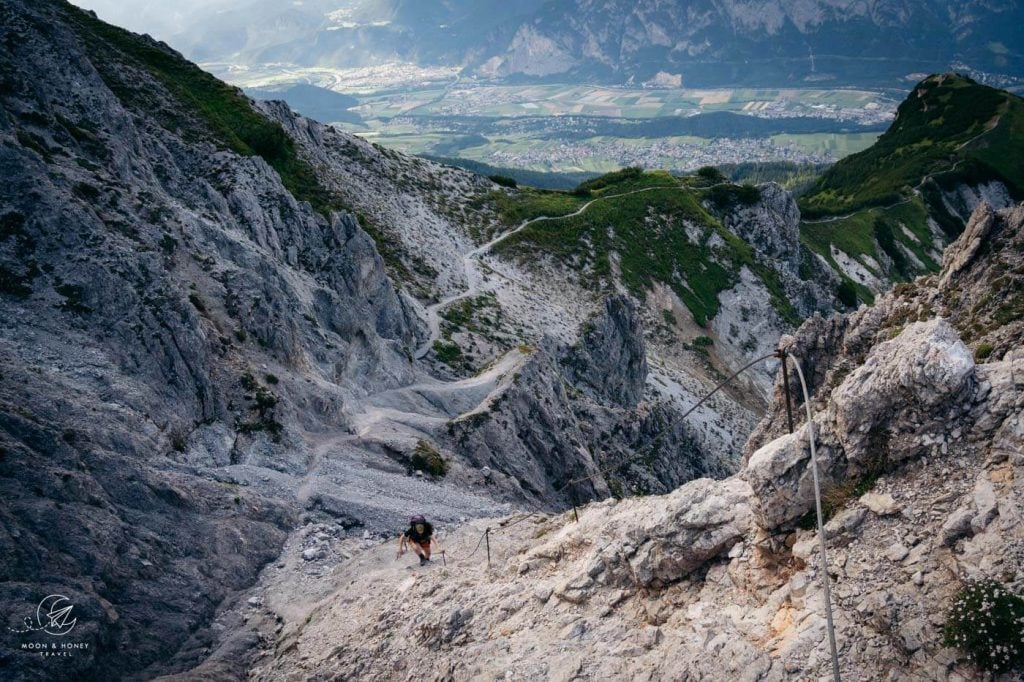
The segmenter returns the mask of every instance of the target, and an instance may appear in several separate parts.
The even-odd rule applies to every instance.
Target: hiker
[[[433,536],[433,526],[421,515],[417,514],[410,517],[410,528],[402,533],[399,539],[399,548],[395,559],[400,558],[406,551],[407,544],[411,546],[415,554],[419,556],[421,566],[430,562],[431,550],[432,545],[440,546],[438,542]],[[443,553],[443,548],[439,551]]]

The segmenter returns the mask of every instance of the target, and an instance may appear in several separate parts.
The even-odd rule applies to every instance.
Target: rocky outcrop
[[[689,433],[672,405],[641,402],[647,376],[646,353],[642,326],[634,305],[625,296],[614,296],[605,301],[602,311],[584,324],[578,344],[568,348],[550,339],[532,353],[529,361],[476,408],[449,422],[447,439],[454,453],[478,468],[485,467],[500,473],[509,493],[548,505],[553,502],[568,505],[614,494],[664,492],[698,476],[726,476],[735,464],[727,453],[707,453]],[[649,453],[638,463],[636,452]]]
[[[901,284],[870,307],[863,307],[852,313],[825,319],[817,315],[806,321],[797,335],[782,337],[779,343],[801,362],[812,394],[827,396],[846,376],[863,362],[874,346],[895,336],[909,323],[943,317],[980,362],[990,362],[1014,348],[1024,329],[1024,262],[1019,255],[1024,244],[1024,206],[995,212],[984,204],[976,210],[963,234],[947,248],[942,271],[910,283]],[[746,457],[772,439],[786,433],[787,425],[781,375],[776,378],[773,398],[766,417],[753,432],[745,448]],[[795,401],[795,418],[798,424],[804,419],[796,373],[790,372],[789,392]]]
[[[972,428],[970,416],[975,388],[975,364],[967,349],[947,322],[938,319],[911,325],[896,338],[875,346],[862,364],[844,379],[828,398],[826,409],[815,416],[814,429],[821,486],[827,487],[848,479],[858,479],[891,468],[901,461],[930,451],[930,433],[955,429],[962,433]],[[815,508],[807,423],[794,433],[772,441],[752,454],[742,475],[753,486],[760,523],[768,530],[796,521]]]
[[[596,316],[581,329],[580,340],[562,362],[570,381],[591,399],[610,402],[621,407],[635,407],[642,397],[647,375],[646,350],[640,318],[629,300],[621,296],[613,296],[605,300],[603,313]]]
[[[835,293],[839,281],[836,273],[822,263],[800,240],[800,213],[793,196],[774,182],[757,186],[757,201],[751,203],[737,202],[728,206],[720,206],[710,201],[705,204],[708,209],[714,211],[727,229],[751,246],[759,267],[756,275],[747,265],[741,268],[737,285],[719,295],[721,306],[711,326],[717,337],[715,352],[733,368],[741,367],[753,358],[771,353],[777,346],[779,338],[792,330],[797,318],[803,319],[816,314],[828,314],[836,309]],[[768,398],[777,368],[768,364],[757,364],[739,380],[751,380],[760,398]],[[782,312],[788,306],[788,316]]]
[[[800,212],[793,195],[774,182],[758,185],[758,200],[750,205],[739,203],[722,213],[721,218],[725,227],[749,244],[762,262],[773,270],[785,291],[786,297],[803,319],[817,312],[826,314],[835,309],[835,291],[839,281],[837,274],[823,264],[800,241]]]

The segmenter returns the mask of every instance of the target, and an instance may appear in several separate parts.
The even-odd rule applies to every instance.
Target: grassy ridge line
[[[278,173],[284,185],[297,200],[309,202],[315,210],[326,216],[330,211],[346,209],[343,203],[320,183],[313,168],[298,156],[295,144],[280,125],[254,110],[250,101],[240,90],[222,82],[171,50],[143,37],[104,22],[63,1],[59,6],[86,47],[92,63],[111,90],[127,105],[150,114],[164,127],[188,140],[207,140],[241,155],[261,157]],[[154,102],[147,82],[132,79],[123,67],[143,70],[163,85],[180,106],[180,111],[167,110]]]
[[[945,181],[954,184],[959,181],[1001,180],[1018,196],[1024,193],[1024,110],[1021,99],[1007,92],[980,85],[960,75],[930,76],[922,81],[900,106],[893,124],[872,147],[843,159],[827,170],[799,201],[802,214],[810,219],[851,213],[861,209],[890,205],[908,197],[915,186],[928,176],[945,175]]]
[[[751,247],[722,226],[700,203],[711,190],[684,187],[679,179],[664,172],[645,173],[630,168],[586,182],[573,193],[527,191],[516,195],[494,196],[498,211],[508,225],[544,215],[553,218],[529,225],[495,245],[494,251],[527,262],[539,252],[552,256],[579,272],[587,272],[589,286],[606,287],[613,273],[613,253],[617,255],[621,282],[641,300],[656,281],[669,285],[688,308],[699,325],[704,326],[717,315],[720,305],[717,295],[739,283],[739,272],[744,265],[761,278],[771,293],[773,304],[784,318],[795,324],[799,317],[786,299],[776,274],[757,260]],[[569,216],[587,202],[606,195],[610,201],[594,202],[580,215]],[[691,242],[686,225],[699,232],[698,243]]]
[[[932,76],[922,81],[899,107],[896,120],[871,148],[835,163],[798,201],[805,220],[801,229],[804,244],[822,256],[841,272],[831,254],[833,246],[849,255],[881,279],[908,280],[924,271],[934,271],[940,266],[929,252],[933,238],[928,221],[933,219],[950,241],[963,229],[962,221],[949,213],[942,198],[942,190],[953,191],[959,184],[976,185],[993,180],[1001,181],[1016,199],[1024,196],[1024,101],[1010,93],[981,85],[960,75]],[[874,295],[863,285],[843,275],[847,287],[855,289],[859,299],[870,302]],[[884,254],[892,265],[891,272],[880,272],[871,261],[879,262]]]

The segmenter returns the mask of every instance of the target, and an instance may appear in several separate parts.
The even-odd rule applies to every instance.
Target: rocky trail
[[[426,321],[430,333],[427,339],[415,352],[415,358],[420,359],[427,355],[435,342],[440,338],[440,312],[453,303],[477,296],[483,291],[488,280],[479,267],[479,258],[488,252],[492,247],[535,223],[568,219],[582,214],[595,203],[662,188],[656,187],[649,187],[619,194],[599,197],[591,200],[572,213],[559,216],[542,216],[526,220],[516,227],[463,254],[461,264],[468,285],[466,291],[446,297],[425,309]]]
[[[676,533],[674,514],[644,520],[653,504],[687,512],[686,522],[712,527],[740,497],[705,495],[710,482],[697,480],[665,499],[606,501],[581,507],[577,524],[571,512],[511,525],[518,517],[476,520],[445,534],[446,566],[436,554],[431,566],[419,568],[409,554],[396,562],[394,542],[362,541],[351,552],[352,559],[336,565],[316,592],[307,594],[300,610],[293,599],[273,646],[262,649],[249,675],[256,680],[304,680],[314,676],[391,680],[439,679],[476,680],[725,679],[759,680],[820,679],[830,673],[814,532],[796,531],[790,557],[783,564],[752,537],[738,542],[697,575],[666,587],[647,584],[651,570],[657,576],[661,554],[638,553],[629,579],[611,576],[610,557],[633,550],[622,539]],[[871,494],[853,502],[829,524],[831,577],[841,668],[847,679],[975,679],[969,667],[941,643],[944,606],[964,565],[1017,560],[989,555],[1004,532],[1020,533],[1020,510],[1010,486],[1020,461],[958,445],[879,481]],[[972,532],[952,527],[934,536],[924,529],[953,516],[963,504],[973,519],[976,505],[999,510],[1004,528],[964,544]],[[277,622],[279,603],[258,595],[244,611]],[[701,543],[681,544],[668,555],[680,562]],[[490,526],[491,564],[480,538]]]

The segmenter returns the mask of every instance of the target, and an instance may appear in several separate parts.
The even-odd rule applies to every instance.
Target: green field
[[[596,122],[658,122],[717,112],[749,116],[754,120],[850,121],[850,125],[881,125],[896,107],[896,93],[838,89],[659,89],[551,84],[503,86],[456,82],[446,87],[435,83],[420,88],[353,93],[361,102],[354,109],[363,119],[364,125],[348,124],[340,126],[392,149],[408,153],[462,158],[497,166],[547,172],[579,172],[602,173],[631,165],[687,171],[706,165],[783,160],[810,163],[829,163],[869,147],[879,134],[847,131],[751,135],[684,131],[628,135],[617,130],[602,131]]]
[[[455,85],[448,88],[432,87],[421,90],[361,95],[357,111],[366,119],[386,119],[396,116],[474,116],[497,117],[581,115],[623,118],[652,118],[718,111],[757,113],[772,111],[798,116],[819,114],[823,108],[862,109],[894,107],[896,101],[884,93],[863,90],[787,89],[659,89],[552,84],[517,86]]]

